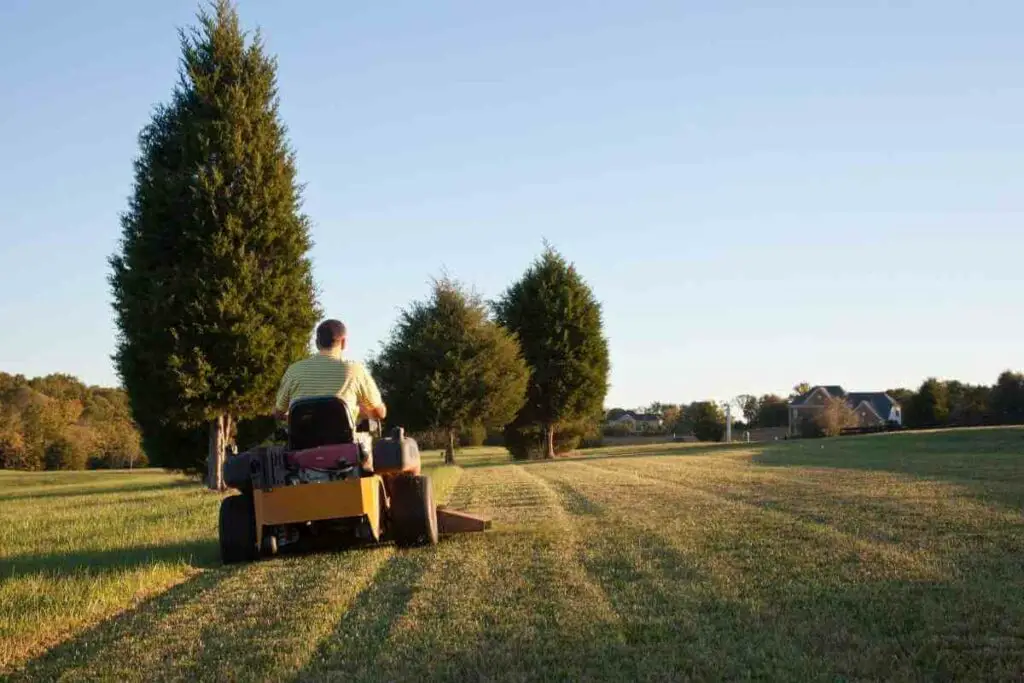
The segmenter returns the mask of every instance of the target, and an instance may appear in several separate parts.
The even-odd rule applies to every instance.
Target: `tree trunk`
[[[232,421],[230,416],[222,414],[211,421],[209,435],[209,446],[207,462],[207,485],[209,489],[219,491],[225,490],[223,475],[224,463],[227,449],[232,440]]]
[[[455,464],[455,430],[448,430],[448,444],[445,453],[445,464]]]
[[[544,429],[545,441],[545,450],[544,459],[553,459],[555,455],[554,446],[554,441],[555,431],[553,425],[545,425]]]

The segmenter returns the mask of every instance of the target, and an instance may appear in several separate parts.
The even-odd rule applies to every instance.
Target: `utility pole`
[[[731,443],[732,439],[732,425],[731,406],[731,402],[726,402],[726,437],[725,439],[726,443]]]

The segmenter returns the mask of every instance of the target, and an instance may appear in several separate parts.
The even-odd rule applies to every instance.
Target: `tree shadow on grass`
[[[202,572],[187,580],[141,602],[134,607],[88,628],[74,637],[55,646],[38,656],[3,673],[8,681],[23,681],[59,680],[72,675],[74,670],[86,666],[96,658],[112,651],[118,642],[126,638],[143,638],[154,631],[154,626],[181,604],[194,599],[203,593],[211,590],[235,572],[244,571],[244,567],[233,567],[218,571]]]
[[[391,628],[404,615],[415,590],[415,585],[430,563],[434,550],[427,548],[397,551],[377,572],[372,583],[360,592],[347,609],[330,634],[323,639],[305,667],[295,675],[294,681],[319,680],[334,678],[349,680],[373,679],[373,664],[386,645]],[[441,538],[442,544],[449,539]]]
[[[198,568],[212,568],[220,565],[217,543],[213,540],[193,540],[175,543],[104,550],[23,554],[0,559],[0,578],[6,579],[33,576],[62,577],[85,572],[94,575],[143,567],[158,562],[174,563],[183,562]]]
[[[795,579],[780,586],[749,583],[739,593],[707,572],[705,558],[671,548],[657,538],[640,536],[623,545],[621,538],[587,541],[588,551],[580,556],[588,576],[599,588],[617,617],[610,623],[566,619],[566,611],[589,612],[593,606],[560,596],[560,587],[544,585],[533,564],[524,566],[524,584],[506,588],[513,594],[520,590],[531,606],[525,611],[496,612],[481,604],[476,616],[485,627],[466,634],[440,620],[417,626],[414,642],[398,643],[388,637],[408,604],[416,579],[424,569],[413,557],[397,558],[356,601],[296,680],[481,680],[504,681],[559,680],[615,681],[630,680],[760,680],[785,681],[888,680],[1011,680],[1022,671],[1024,640],[1017,625],[1024,616],[1024,600],[1006,600],[1000,588],[981,580],[945,581],[887,580],[835,585]],[[474,588],[454,584],[450,590],[457,591]]]

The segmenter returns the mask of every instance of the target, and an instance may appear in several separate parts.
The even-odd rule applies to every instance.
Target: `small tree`
[[[48,445],[45,450],[45,466],[47,470],[81,470],[86,468],[87,453],[81,445],[68,438],[60,437]]]
[[[520,280],[511,285],[494,304],[498,321],[518,337],[531,372],[526,401],[510,429],[539,428],[542,433],[544,458],[553,458],[556,451],[556,431],[560,426],[601,413],[608,387],[609,357],[607,342],[603,334],[600,304],[574,267],[547,244],[543,254],[529,267]]]
[[[664,404],[661,413],[662,422],[666,430],[671,430],[678,421],[681,413],[681,407],[676,404]]]
[[[693,433],[696,438],[701,441],[720,441],[723,437],[726,429],[725,418],[721,408],[717,403],[710,401],[699,401],[691,404],[685,412]]]
[[[21,415],[12,408],[0,404],[0,468],[7,469],[29,469]]]
[[[757,414],[754,421],[757,427],[762,428],[768,428],[785,427],[788,423],[788,417],[789,407],[787,401],[782,397],[772,394],[762,395],[758,400]]]
[[[812,388],[810,384],[806,382],[801,382],[794,386],[791,394],[789,398],[796,398],[805,394],[809,392]]]
[[[814,417],[813,424],[819,434],[824,436],[831,437],[840,435],[843,429],[857,426],[859,422],[856,412],[845,399],[834,397],[827,398],[823,407]]]
[[[378,356],[368,366],[378,382],[389,411],[389,418],[412,432],[442,430],[447,436],[445,461],[453,464],[457,435],[478,426],[500,428],[512,419],[523,405],[529,372],[515,337],[489,318],[484,303],[446,277],[434,283],[432,297],[426,302],[416,302],[401,314],[396,328]]]
[[[136,160],[134,195],[122,220],[121,252],[111,258],[111,282],[119,337],[114,360],[142,434],[144,449],[156,464],[175,469],[206,472],[209,487],[223,489],[222,467],[225,448],[232,442],[237,419],[270,412],[275,388],[288,364],[308,352],[310,332],[321,313],[317,308],[309,258],[308,219],[300,213],[294,156],[288,148],[278,114],[274,61],[265,55],[259,35],[247,46],[237,15],[227,0],[217,0],[213,14],[200,13],[201,28],[181,37],[183,57],[180,79],[170,103],[159,108],[140,136],[141,156]]]
[[[759,403],[756,397],[748,394],[742,394],[735,397],[736,404],[742,412],[743,418],[750,427],[755,426],[758,414]]]

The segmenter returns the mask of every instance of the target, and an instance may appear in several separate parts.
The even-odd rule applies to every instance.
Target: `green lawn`
[[[1024,664],[1024,430],[1003,429],[891,435],[722,447],[680,445],[610,450],[553,462],[513,465],[496,449],[460,453],[460,467],[434,468],[440,496],[455,507],[492,515],[492,531],[443,539],[436,548],[399,551],[392,547],[284,558],[228,568],[218,566],[215,540],[218,497],[176,477],[158,473],[0,474],[0,668],[13,679],[150,681],[155,680],[737,680],[1022,680]]]

